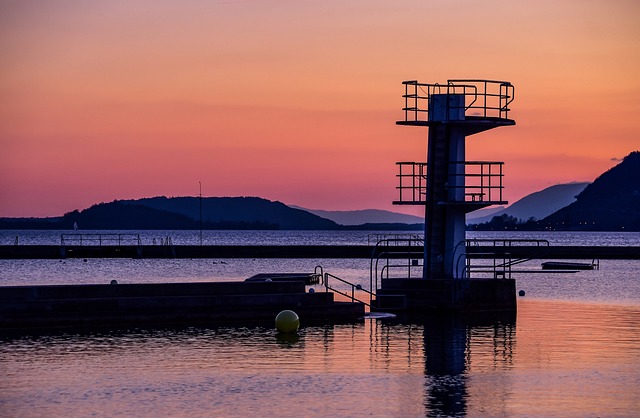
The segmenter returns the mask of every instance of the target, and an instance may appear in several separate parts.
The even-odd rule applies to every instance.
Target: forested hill
[[[575,202],[545,218],[542,223],[554,229],[589,230],[623,230],[640,231],[640,152],[636,151],[625,157],[623,161],[600,176],[577,196]]]
[[[256,197],[210,197],[202,199],[202,220],[210,225],[239,224],[255,225],[270,229],[312,229],[335,229],[339,226],[334,222],[302,210],[292,208],[280,202]],[[199,222],[200,216],[200,199],[192,197],[178,197],[174,198],[156,197],[124,202],[137,204],[158,210],[180,214]]]
[[[70,212],[61,217],[49,218],[0,218],[0,229],[72,229],[75,223],[80,230],[109,229],[113,230],[148,229],[200,229],[200,210],[202,206],[202,229],[274,229],[297,230],[328,230],[341,228],[336,223],[304,211],[291,208],[282,203],[255,197],[213,197],[200,199],[196,197],[155,197],[136,200],[118,200],[108,203],[100,203],[83,210]]]
[[[76,223],[79,230],[190,229],[247,229],[318,230],[353,229],[386,230],[422,230],[422,224],[369,224],[344,226],[301,209],[292,208],[280,202],[254,197],[211,197],[200,199],[196,197],[155,197],[135,200],[118,200],[108,203],[100,203],[83,210],[70,212],[60,217],[46,218],[0,218],[0,229],[72,229]],[[581,230],[604,231],[640,231],[640,152],[636,151],[625,157],[623,161],[600,176],[576,197],[576,201],[541,220],[522,220],[507,214],[496,216],[489,222],[469,226],[474,230]]]
[[[562,230],[585,231],[640,231],[640,152],[634,151],[624,158],[619,164],[602,174],[592,183],[576,196],[576,201],[546,217],[541,220],[532,220],[524,221],[508,215],[495,216],[490,222],[470,226],[474,230]]]

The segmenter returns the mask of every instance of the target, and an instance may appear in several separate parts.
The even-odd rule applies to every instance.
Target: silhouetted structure
[[[511,279],[494,272],[493,277],[471,280],[469,266],[466,260],[465,219],[466,213],[495,204],[505,204],[502,193],[503,163],[491,161],[467,161],[465,155],[466,137],[498,127],[515,125],[515,121],[508,118],[509,106],[514,97],[514,88],[509,82],[486,80],[450,80],[445,84],[424,84],[417,81],[404,81],[404,120],[398,121],[398,125],[428,127],[427,162],[398,162],[399,196],[394,205],[425,205],[425,227],[422,277],[389,277],[388,273],[382,277],[381,286],[377,291],[377,302],[380,309],[391,306],[413,310],[437,308],[472,310],[515,309],[515,284]],[[413,266],[420,262],[414,258]]]

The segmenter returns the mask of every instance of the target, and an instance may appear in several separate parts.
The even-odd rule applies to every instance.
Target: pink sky
[[[197,195],[199,181],[205,196],[258,196],[314,209],[343,210],[374,208],[421,214],[421,209],[391,206],[396,196],[396,161],[424,161],[427,129],[394,125],[403,117],[402,80],[416,79],[430,84],[453,78],[481,78],[511,81],[517,90],[510,114],[518,125],[494,130],[468,138],[467,160],[505,161],[505,196],[511,202],[550,185],[574,181],[591,181],[640,145],[640,3],[633,1],[369,1],[117,1],[0,1],[0,216],[56,216],[100,202],[141,197]]]

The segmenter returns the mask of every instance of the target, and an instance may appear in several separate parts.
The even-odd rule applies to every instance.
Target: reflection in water
[[[456,317],[442,318],[424,323],[424,338],[426,386],[425,406],[428,416],[447,416],[464,415],[467,410],[467,402],[469,398],[468,381],[469,376],[467,372],[472,363],[492,363],[494,368],[505,369],[510,363],[510,354],[505,357],[505,353],[512,353],[515,336],[515,315],[506,314],[502,317],[473,318],[465,317]]]
[[[294,345],[300,341],[300,336],[296,333],[279,333],[275,335],[277,340],[280,343],[281,347],[287,348],[291,348],[295,346]]]
[[[481,371],[491,370],[506,371],[512,366],[516,330],[514,313],[499,316],[481,317],[439,317],[419,321],[411,320],[398,323],[392,320],[370,322],[370,347],[371,363],[383,366],[388,371],[405,369],[406,370],[421,368],[424,374],[423,386],[426,392],[422,400],[408,394],[417,394],[417,387],[409,387],[399,395],[400,405],[418,401],[423,405],[424,409],[421,415],[434,416],[448,416],[465,415],[467,411],[467,402],[470,397],[468,386],[469,370],[474,369]],[[509,391],[504,385],[493,385],[490,390],[489,398],[496,396],[500,398]],[[496,405],[485,407],[485,411],[499,411],[502,404],[501,399]],[[474,392],[484,393],[486,391],[475,388]]]
[[[458,320],[452,320],[433,321],[425,325],[424,343],[426,360],[425,367],[427,392],[425,406],[430,415],[443,415],[447,416],[465,413],[467,393],[465,372],[467,366],[466,362],[468,353],[468,328]]]
[[[640,381],[640,308],[549,302],[520,301],[517,323],[512,318],[472,322],[458,318],[417,322],[368,320],[360,324],[302,328],[296,336],[280,337],[275,330],[257,327],[239,327],[117,331],[0,338],[0,416],[83,416],[107,414],[114,416],[306,416],[519,416],[631,415],[639,408]]]

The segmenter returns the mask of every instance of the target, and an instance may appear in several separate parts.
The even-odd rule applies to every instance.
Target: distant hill
[[[479,218],[481,222],[485,222],[485,219],[490,219],[497,213],[504,211],[507,207],[499,205],[501,206],[489,207],[470,212],[466,214],[466,220],[468,224],[476,223]]]
[[[212,224],[224,222],[262,223],[272,225],[279,229],[337,229],[338,225],[332,221],[299,209],[292,208],[280,202],[268,200],[256,197],[208,197],[202,199],[202,215],[203,221]],[[198,198],[192,197],[177,197],[173,198],[161,197],[153,197],[124,202],[141,205],[158,210],[180,214],[199,221],[200,202]]]
[[[369,224],[417,224],[424,223],[424,219],[421,217],[382,210],[371,209],[347,211],[333,211],[310,209],[293,206],[292,207],[307,211],[323,218],[331,220],[341,225],[350,226]]]
[[[156,197],[134,200],[118,200],[108,203],[97,204],[81,211],[77,210],[56,218],[0,218],[0,229],[72,229],[75,223],[82,230],[110,229],[114,230],[147,229],[200,229],[200,199],[196,197]],[[301,210],[291,208],[281,203],[255,197],[213,197],[202,199],[202,229],[274,229],[297,230],[329,230],[341,228],[334,222]]]
[[[186,216],[166,211],[158,210],[141,205],[128,203],[124,201],[115,201],[110,203],[102,203],[94,205],[87,209],[80,211],[75,211],[65,214],[60,221],[62,229],[72,229],[76,224],[79,228],[92,230],[99,229],[120,229],[124,230],[133,229],[193,229],[194,220]]]
[[[576,201],[540,220],[523,220],[507,214],[495,216],[488,222],[469,226],[471,230],[556,230],[589,231],[640,231],[640,152],[634,151],[624,158],[622,162],[601,175],[592,183],[588,185],[576,197]]]
[[[547,228],[567,230],[617,230],[640,231],[640,151],[635,151],[626,156],[623,161],[600,176],[583,190],[577,197],[575,202],[543,219],[540,223]]]
[[[155,197],[132,200],[118,200],[108,203],[100,203],[83,210],[70,212],[60,217],[38,218],[0,218],[0,229],[54,229],[69,230],[76,222],[80,230],[105,229],[125,230],[136,229],[200,229],[200,208],[202,205],[202,229],[261,229],[316,230],[352,229],[367,230],[422,230],[423,218],[391,212],[375,210],[349,211],[310,211],[290,207],[280,202],[254,197],[212,197],[200,199],[196,197]],[[640,152],[636,151],[630,154],[619,164],[603,174],[591,184],[575,183],[553,186],[525,197],[512,205],[493,214],[489,222],[470,225],[473,230],[511,229],[530,230],[548,229],[567,230],[613,230],[640,231]],[[538,222],[531,219],[544,216],[557,207],[561,208]],[[333,218],[327,219],[320,214]]]
[[[542,219],[560,209],[567,206],[576,200],[576,196],[585,189],[589,183],[585,182],[574,182],[576,183],[561,184],[552,186],[526,196],[504,209],[488,214],[485,216],[473,218],[468,217],[467,224],[477,224],[490,221],[493,217],[506,215],[518,219],[525,221],[534,218],[538,220]]]
[[[239,229],[326,230],[346,229],[351,230],[423,230],[423,223],[421,218],[384,211],[370,210],[359,211],[361,216],[357,220],[358,224],[340,225],[334,221],[299,208],[290,207],[280,202],[254,197],[208,197],[201,200],[196,197],[155,197],[130,200],[117,200],[107,203],[100,203],[83,210],[75,210],[60,217],[42,218],[0,218],[0,229],[56,229],[65,230],[72,229],[76,223],[80,230],[189,229],[200,229],[200,204],[202,204],[202,229]]]

